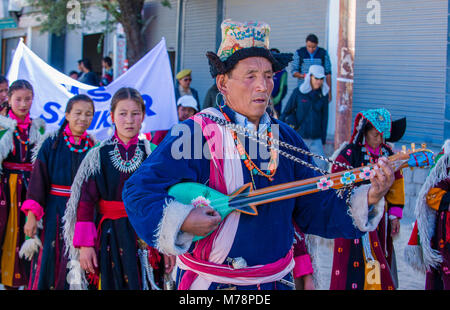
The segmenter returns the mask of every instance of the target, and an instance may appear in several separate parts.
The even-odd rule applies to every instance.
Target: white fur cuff
[[[181,232],[180,229],[185,219],[194,207],[191,205],[186,205],[172,199],[171,201],[167,202],[164,208],[163,216],[158,226],[156,245],[157,248],[161,253],[171,255],[180,255],[186,252],[189,248],[192,242],[194,235],[189,233]]]
[[[351,208],[349,209],[349,213],[353,219],[353,223],[360,231],[365,232],[369,232],[375,230],[384,213],[385,203],[384,197],[377,203],[373,207],[369,213],[368,198],[368,191],[371,185],[369,184],[357,187],[354,191],[351,198]]]

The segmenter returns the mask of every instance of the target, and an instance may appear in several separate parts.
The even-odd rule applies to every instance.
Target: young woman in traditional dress
[[[33,257],[33,253],[24,254],[32,259],[32,267],[28,289],[46,290],[51,289],[68,289],[68,284],[66,280],[66,266],[68,261],[62,236],[62,219],[70,193],[70,188],[77,171],[88,150],[96,144],[86,131],[90,126],[94,113],[94,102],[86,95],[76,95],[67,102],[65,113],[65,119],[59,130],[50,134],[36,151],[37,155],[31,176],[27,198],[21,209],[28,216],[24,229],[25,234],[30,238],[37,238],[37,223],[42,219],[43,227],[40,233],[40,239],[43,245],[38,254]]]
[[[335,290],[371,290],[375,289],[390,290],[397,288],[398,284],[395,254],[393,244],[393,238],[399,234],[400,224],[404,202],[404,183],[401,171],[396,171],[394,183],[385,197],[385,214],[375,230],[367,233],[358,239],[345,239],[341,238],[335,239],[332,271],[330,289]],[[380,157],[393,155],[392,149],[386,142],[397,142],[402,136],[406,126],[405,118],[392,122],[390,113],[385,109],[375,109],[361,112],[355,118],[353,133],[349,143],[344,143],[335,153],[334,158],[337,154],[336,161],[355,167],[365,166],[376,163]],[[331,168],[333,173],[346,169],[333,164]]]
[[[139,239],[129,221],[122,200],[122,190],[124,183],[141,164],[153,149],[148,140],[139,140],[138,136],[145,114],[145,104],[139,92],[131,88],[121,88],[114,95],[111,101],[111,118],[116,128],[114,136],[91,150],[83,161],[73,183],[71,195],[65,215],[65,235],[66,245],[70,252],[70,266],[69,281],[73,289],[87,288],[89,280],[90,288],[113,290],[130,289],[134,290],[161,287],[163,283],[163,257],[154,249],[149,247]],[[87,282],[84,271],[88,273]],[[175,259],[171,258],[172,265]]]
[[[19,257],[19,249],[25,238],[23,227],[25,223],[25,216],[19,211],[25,198],[32,169],[32,148],[39,143],[45,131],[45,122],[39,118],[32,120],[29,114],[34,95],[32,85],[26,80],[17,80],[11,84],[8,93],[9,113],[5,116],[0,116],[0,215],[1,283],[8,289],[16,289],[27,284],[29,272],[29,263]]]

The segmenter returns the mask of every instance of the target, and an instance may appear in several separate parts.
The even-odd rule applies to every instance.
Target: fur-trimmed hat
[[[269,49],[269,39],[270,27],[267,23],[261,22],[239,22],[228,19],[223,21],[221,25],[222,35],[222,41],[217,53],[209,51],[205,54],[208,58],[212,77],[215,77],[220,74],[224,74],[232,70],[237,63],[241,60],[250,57],[263,57],[269,60],[272,64],[273,72],[277,72],[285,68],[292,59],[292,53],[272,53]]]

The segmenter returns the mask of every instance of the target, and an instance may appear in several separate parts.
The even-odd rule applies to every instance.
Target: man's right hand
[[[304,79],[305,75],[306,74],[302,74],[298,72],[294,72],[293,76],[296,78],[300,79]]]
[[[186,218],[181,227],[181,231],[185,232],[190,233],[197,236],[205,236],[212,231],[216,229],[221,221],[221,217],[219,213],[207,205],[206,207],[197,207],[192,210]]]

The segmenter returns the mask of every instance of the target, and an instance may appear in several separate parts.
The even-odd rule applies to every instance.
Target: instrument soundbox
[[[227,215],[233,211],[238,211],[245,214],[254,215],[259,215],[256,206],[310,194],[330,189],[340,189],[346,186],[362,182],[368,180],[375,172],[374,165],[368,165],[348,170],[307,179],[285,183],[254,190],[251,183],[248,183],[239,188],[234,192],[228,195],[223,194],[203,184],[192,182],[179,183],[171,187],[167,193],[172,196],[178,201],[184,204],[192,204],[192,202],[200,197],[208,200],[211,207],[218,212],[223,220]],[[408,167],[417,167],[424,168],[433,164],[433,154],[430,150],[426,149],[424,143],[420,149],[415,149],[415,145],[411,144],[411,150],[407,151],[405,147],[399,152],[387,158],[395,171]],[[195,236],[194,242],[205,237]]]

